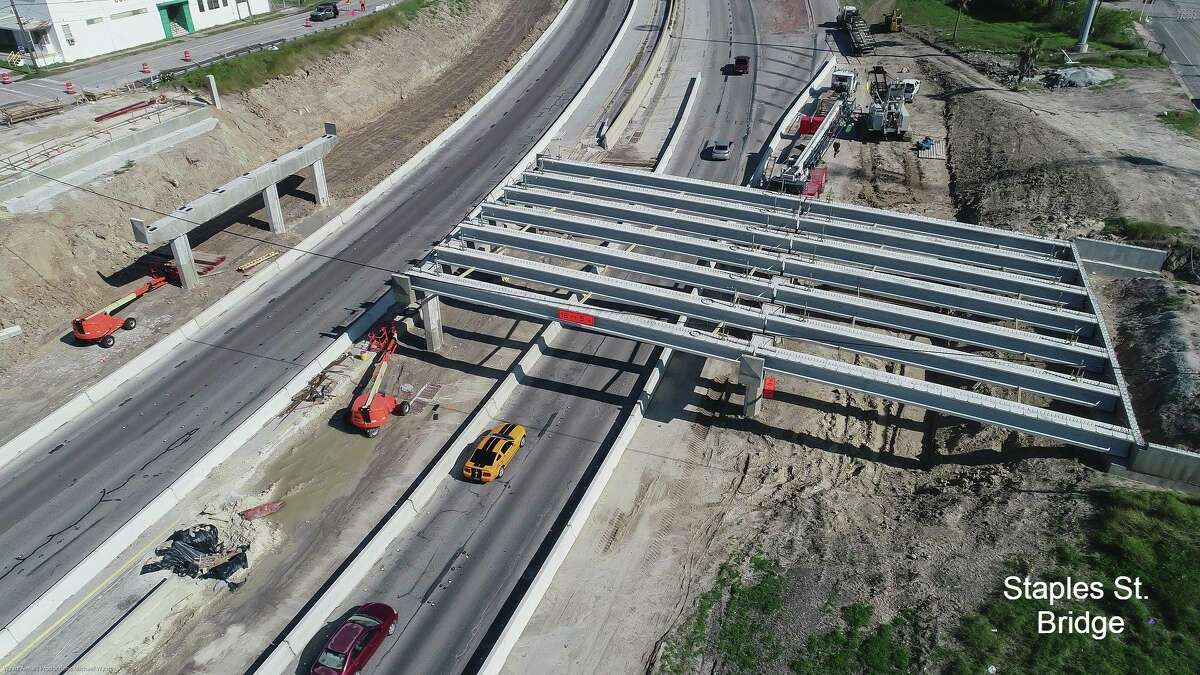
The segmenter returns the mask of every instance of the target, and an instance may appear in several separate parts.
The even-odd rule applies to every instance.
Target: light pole
[[[1080,28],[1080,32],[1075,51],[1080,54],[1087,53],[1088,47],[1087,43],[1095,16],[1098,10],[1101,0],[1090,0],[1089,6],[1083,18],[1083,22]]]

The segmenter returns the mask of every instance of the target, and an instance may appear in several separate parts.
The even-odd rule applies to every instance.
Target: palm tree
[[[1035,72],[1037,60],[1041,57],[1043,37],[1034,33],[1026,37],[1021,46],[1018,53],[1018,67],[1016,88],[1019,88],[1025,78],[1030,76]]]

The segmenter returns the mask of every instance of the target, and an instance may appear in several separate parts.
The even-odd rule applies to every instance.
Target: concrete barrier
[[[549,553],[521,599],[479,670],[480,675],[493,675],[500,672],[505,662],[566,558],[595,507],[641,422],[673,354],[672,349],[662,349],[643,390],[625,421],[612,446]]]
[[[682,132],[686,127],[695,103],[697,92],[702,79],[702,74],[698,72],[691,80],[685,93],[680,114],[671,132],[671,136],[663,151],[656,162],[656,173],[661,168],[665,170],[677,150],[683,136]]]
[[[491,675],[499,672],[537,608],[582,530],[633,437],[673,356],[674,350],[666,348],[660,350],[652,371],[607,455],[591,481],[543,563],[480,668],[479,675]],[[654,173],[665,173],[676,143],[679,139],[691,107],[690,95],[696,91],[701,77],[699,73],[692,79],[687,100],[667,148],[656,163]],[[679,317],[679,323],[686,323],[687,317]],[[700,295],[697,287],[691,294]]]
[[[670,31],[674,24],[678,2],[674,0],[667,0],[667,7],[657,41],[645,68],[642,72],[633,90],[617,114],[604,130],[601,138],[603,147],[610,148],[610,138],[614,143],[618,141],[634,115],[641,106],[653,82],[656,78],[670,42]]]
[[[754,170],[747,184],[752,186],[757,185],[761,180],[768,161],[783,145],[783,135],[786,130],[806,108],[814,104],[816,95],[820,89],[828,86],[837,60],[831,55],[816,71],[812,77],[785,111],[762,149]]]
[[[508,398],[562,329],[561,323],[552,322],[543,329],[507,375],[489,394],[473,416],[463,424],[455,435],[442,449],[442,454],[417,485],[413,487],[408,497],[342,573],[329,586],[286,635],[267,655],[255,672],[264,675],[281,675],[289,670],[310,640],[321,630],[327,619],[351,594],[374,564],[386,553],[386,547],[400,535],[429,501],[441,483],[450,473],[458,458],[457,449],[474,440],[496,416]],[[504,187],[516,180],[549,144],[593,88],[631,26],[637,1],[633,0],[622,23],[605,54],[591,75],[553,124],[519,163],[484,200],[495,199]],[[582,0],[569,0],[546,33],[562,20],[573,4]],[[477,215],[479,207],[475,206],[470,215]]]

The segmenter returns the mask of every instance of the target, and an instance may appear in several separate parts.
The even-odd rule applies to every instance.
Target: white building
[[[5,0],[0,0],[0,52],[5,53],[21,49],[34,52],[39,65],[69,62],[102,55],[267,13],[270,0],[75,0],[69,3],[58,0],[20,0],[15,4],[25,31],[20,30],[12,9]]]

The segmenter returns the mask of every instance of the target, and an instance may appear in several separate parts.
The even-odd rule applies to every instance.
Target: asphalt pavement
[[[1200,0],[1164,0],[1147,6],[1146,14],[1149,18],[1151,31],[1161,43],[1173,70],[1177,73],[1194,105],[1200,108]]]
[[[558,346],[540,359],[494,421],[520,423],[528,428],[528,440],[502,478],[487,484],[468,483],[455,473],[445,479],[408,534],[375,569],[383,570],[363,584],[345,610],[369,600],[391,604],[399,613],[398,630],[373,659],[367,673],[451,674],[464,671],[583,475],[594,470],[612,443],[614,423],[624,418],[636,392],[644,385],[646,365],[654,348],[620,339],[566,329],[555,342]],[[320,637],[310,645],[319,649]]]
[[[316,23],[311,27],[304,27],[307,11],[285,15],[259,23],[237,27],[233,24],[213,28],[203,33],[184,36],[118,56],[101,56],[41,77],[24,79],[12,72],[13,84],[0,86],[0,105],[23,100],[71,99],[65,92],[65,83],[70,80],[77,91],[88,89],[104,90],[118,87],[150,76],[140,71],[142,64],[147,63],[152,73],[187,65],[183,60],[183,50],[188,50],[194,63],[251,45],[293,38],[323,30],[328,30],[369,14],[380,4],[390,4],[376,1],[367,3],[367,12],[350,17],[350,6],[343,3],[338,6],[343,9],[337,18]],[[355,0],[354,9],[359,6]]]
[[[454,474],[448,476],[412,527],[376,566],[380,573],[368,579],[334,615],[327,628],[308,644],[307,655],[315,654],[342,617],[360,603],[375,601],[391,604],[400,613],[399,627],[368,666],[367,673],[457,674],[477,667],[537,567],[530,564],[539,548],[551,546],[558,533],[552,529],[574,492],[602,460],[642,385],[654,350],[630,341],[567,328],[552,344],[552,352],[538,361],[528,379],[511,394],[496,422],[518,422],[530,429],[530,440],[501,480],[483,486],[467,483]],[[694,123],[682,132],[697,149],[704,134],[741,134],[750,139],[766,139],[780,115],[806,82],[812,59],[810,50],[770,47],[775,63],[765,78],[735,77],[702,90]],[[734,49],[758,50],[755,16],[749,0],[710,0],[704,13],[717,38],[704,41],[708,72],[719,74]],[[710,162],[696,155],[680,161],[686,174],[739,184],[748,161]],[[295,671],[301,674],[308,663],[302,658]]]
[[[390,270],[398,270],[440,238],[513,168],[591,74],[623,17],[624,7],[588,2],[578,4],[535,62],[523,71],[489,108],[454,137],[436,159],[378,202],[317,251],[348,263],[311,255],[173,353],[171,361],[136,378],[5,468],[0,478],[0,550],[7,552],[0,574],[0,623],[7,623],[241,422],[335,338],[338,328],[349,323],[384,289]],[[474,139],[486,134],[495,141],[489,144],[491,155],[481,162]]]

